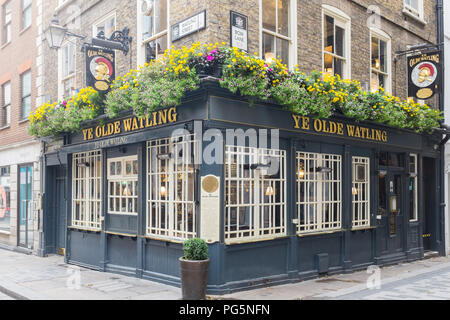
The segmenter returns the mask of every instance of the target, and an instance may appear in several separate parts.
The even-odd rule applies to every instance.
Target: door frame
[[[25,224],[26,228],[25,237],[25,245],[21,244],[20,227],[21,204],[21,192],[20,188],[21,182],[20,176],[21,174],[20,172],[21,168],[31,168],[32,177],[30,182],[31,186],[31,190],[30,201],[32,204],[33,200],[33,174],[34,168],[33,163],[24,163],[17,166],[18,170],[17,171],[17,179],[16,184],[17,182],[17,246],[19,247],[26,248],[32,250],[33,248],[33,243],[31,243],[31,248],[28,247],[28,215]],[[34,214],[31,212],[27,213],[30,214]],[[28,180],[28,174],[26,178]],[[34,225],[33,227],[33,233],[34,231]],[[34,217],[33,222],[34,224]],[[34,210],[29,210],[32,211]]]

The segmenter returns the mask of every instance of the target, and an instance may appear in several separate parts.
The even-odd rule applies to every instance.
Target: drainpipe
[[[440,187],[439,194],[439,199],[440,204],[439,209],[439,216],[440,240],[439,251],[440,255],[446,255],[447,240],[445,236],[445,224],[447,221],[445,214],[445,178],[445,144],[441,144],[440,147],[439,178],[439,183]],[[437,0],[436,10],[437,24],[437,43],[443,46],[444,40],[444,24],[443,26],[444,19],[443,4],[443,0]],[[445,86],[444,82],[445,76],[441,76],[441,85],[439,97],[439,110],[444,112],[444,90]],[[441,72],[445,75],[444,69],[445,63],[444,58],[444,54],[441,54],[441,63],[442,67]]]

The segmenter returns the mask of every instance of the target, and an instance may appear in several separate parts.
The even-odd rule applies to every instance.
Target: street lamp
[[[44,33],[48,44],[51,49],[58,49],[61,47],[64,40],[65,36],[73,36],[81,39],[85,39],[87,37],[78,35],[68,31],[68,29],[63,27],[59,25],[59,21],[56,14],[54,14],[50,24],[48,28],[46,29]]]

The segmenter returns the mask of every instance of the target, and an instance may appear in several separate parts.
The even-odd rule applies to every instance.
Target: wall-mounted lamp
[[[358,196],[358,189],[354,187],[352,189],[352,194],[356,196],[357,194]]]
[[[265,193],[266,196],[273,196],[274,194],[274,189],[270,186],[268,186]]]
[[[305,171],[302,169],[301,168],[298,172],[298,177],[301,179],[303,179],[305,175]]]
[[[166,190],[165,186],[161,186],[160,190],[161,196],[162,197],[166,197]]]
[[[63,42],[66,36],[76,37],[84,40],[86,37],[69,32],[67,28],[62,27],[59,23],[58,17],[55,13],[48,28],[44,32],[45,37],[50,48],[53,49],[57,49],[61,48]]]

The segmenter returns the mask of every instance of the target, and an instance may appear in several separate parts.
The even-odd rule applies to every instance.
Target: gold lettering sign
[[[311,130],[318,133],[324,133],[332,135],[344,136],[361,139],[374,141],[381,142],[387,142],[388,140],[387,131],[383,130],[364,127],[355,125],[347,124],[330,120],[322,119],[314,119],[312,122],[309,117],[297,115],[293,114],[292,117],[294,121],[294,129],[297,129],[309,131]]]
[[[137,117],[127,118],[120,121],[117,121],[100,126],[89,128],[82,130],[83,137],[83,141],[88,141],[111,136],[123,133],[128,133],[142,129],[177,122],[177,111],[175,107],[172,108],[156,111],[149,114],[145,117]]]

